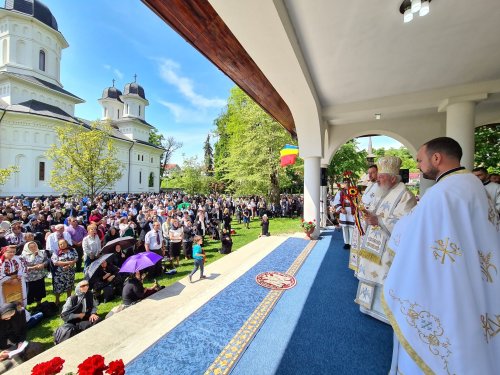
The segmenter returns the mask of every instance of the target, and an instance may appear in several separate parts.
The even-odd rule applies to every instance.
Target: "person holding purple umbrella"
[[[153,294],[159,290],[163,288],[156,284],[153,286],[148,288],[144,288],[143,281],[147,274],[147,273],[141,270],[130,274],[126,280],[122,290],[122,298],[124,307],[130,306]]]

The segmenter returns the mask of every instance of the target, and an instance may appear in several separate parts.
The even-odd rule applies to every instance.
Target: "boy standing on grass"
[[[203,240],[201,236],[198,235],[194,237],[193,242],[194,242],[193,251],[194,268],[193,270],[190,274],[189,276],[189,280],[192,284],[192,277],[196,272],[199,267],[200,271],[200,280],[205,278],[207,277],[203,275],[204,269],[205,255],[201,245],[203,242]]]

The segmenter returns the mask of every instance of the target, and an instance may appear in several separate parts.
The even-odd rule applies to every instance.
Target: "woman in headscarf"
[[[78,253],[73,249],[69,248],[68,243],[62,238],[58,243],[59,249],[52,255],[51,259],[54,266],[52,282],[53,284],[53,290],[55,297],[55,302],[58,306],[60,302],[60,294],[65,291],[66,291],[68,299],[70,297],[72,288],[73,288],[75,280],[75,265],[78,259]]]
[[[26,284],[25,280],[26,272],[26,266],[24,260],[15,254],[16,252],[16,245],[10,245],[3,248],[0,252],[0,304],[11,302],[20,302],[24,306],[26,306],[27,298]]]
[[[42,299],[46,297],[45,279],[47,266],[48,266],[48,260],[45,251],[39,249],[37,243],[34,241],[30,241],[24,245],[23,251],[21,257],[26,262],[26,267],[27,305],[31,304],[35,302],[39,306]]]
[[[104,245],[111,241],[116,239],[120,237],[117,228],[113,226],[111,226],[106,233],[104,239]]]
[[[94,300],[93,294],[89,289],[89,282],[86,280],[82,280],[75,286],[75,294],[67,299],[64,305],[61,313],[61,317],[64,322],[74,324],[80,332],[98,323],[101,320],[97,314],[97,307]]]

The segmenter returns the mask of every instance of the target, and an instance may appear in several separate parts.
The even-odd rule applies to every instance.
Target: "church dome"
[[[7,10],[14,11],[25,14],[31,16],[45,24],[58,32],[58,27],[57,22],[55,18],[52,14],[48,7],[42,3],[38,0],[5,0],[5,4],[4,8]]]
[[[135,82],[134,82],[126,85],[124,89],[124,95],[137,95],[143,99],[146,99],[143,87],[138,84]]]
[[[102,95],[102,99],[116,99],[120,101],[120,97],[122,94],[122,92],[118,89],[116,87],[112,86],[104,89]]]

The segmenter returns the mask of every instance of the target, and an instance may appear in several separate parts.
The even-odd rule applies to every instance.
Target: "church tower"
[[[102,107],[102,120],[110,120],[115,121],[123,117],[123,112],[124,104],[121,99],[122,93],[120,90],[115,87],[115,81],[113,78],[113,85],[110,87],[104,89],[102,95],[101,99],[98,100]]]

